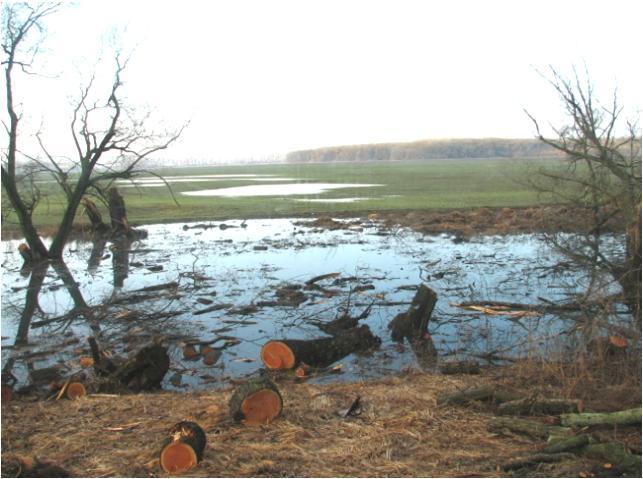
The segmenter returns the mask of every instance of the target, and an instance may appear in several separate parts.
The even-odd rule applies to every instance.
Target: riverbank
[[[539,378],[527,377],[535,371],[523,364],[510,367],[487,369],[479,376],[447,376],[410,372],[373,381],[324,385],[316,385],[282,380],[278,385],[284,400],[283,414],[268,425],[254,427],[234,423],[230,417],[227,404],[234,386],[221,390],[185,393],[159,393],[113,396],[90,395],[75,401],[66,400],[42,402],[11,401],[2,406],[2,452],[3,474],[9,473],[17,455],[33,457],[62,467],[74,476],[95,477],[165,477],[158,465],[160,443],[171,427],[180,420],[196,421],[206,431],[208,444],[201,463],[185,475],[195,477],[382,477],[386,476],[439,477],[509,477],[513,475],[591,477],[610,473],[605,461],[571,455],[562,461],[515,471],[507,470],[505,466],[518,458],[533,455],[545,446],[544,440],[493,427],[494,407],[481,400],[465,405],[445,404],[441,399],[447,395],[483,384],[510,389],[523,396],[554,397],[584,396],[585,410],[604,410],[640,406],[640,382],[626,380],[617,384],[603,384],[593,392],[586,388],[569,389],[569,383],[542,377],[548,372],[554,374],[555,368],[540,368]],[[640,425],[587,429],[599,440],[617,441],[636,454],[641,454]],[[361,413],[353,417],[342,418],[337,412],[348,407],[358,395],[361,399]],[[557,420],[552,415],[532,419],[549,426]]]

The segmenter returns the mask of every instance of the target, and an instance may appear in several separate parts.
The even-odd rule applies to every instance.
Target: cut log
[[[525,415],[558,415],[563,413],[578,412],[582,412],[583,408],[583,404],[581,400],[571,399],[541,399],[524,398],[502,403],[498,408],[498,413],[502,415],[514,415],[518,416]]]
[[[65,394],[68,399],[73,400],[79,399],[86,396],[86,390],[83,384],[79,382],[71,382],[66,386]]]
[[[641,477],[641,456],[632,454],[629,451],[623,444],[615,442],[604,442],[606,443],[590,444],[583,449],[583,455],[589,458],[612,464],[613,468],[626,477]]]
[[[1,384],[1,402],[3,403],[11,401],[13,398],[13,390],[12,386],[3,384],[2,386]]]
[[[200,355],[199,353],[193,345],[186,345],[183,349],[183,355],[184,359],[189,360],[194,360],[198,359]]]
[[[451,361],[440,364],[440,373],[446,375],[466,374],[475,375],[480,374],[481,371],[479,363],[476,361]]]
[[[275,384],[264,374],[261,373],[250,378],[245,382],[239,385],[234,392],[229,402],[230,412],[235,421],[251,425],[266,424],[270,422],[280,415],[283,407],[283,400]]]
[[[499,404],[517,399],[519,397],[517,394],[510,391],[503,390],[494,385],[487,384],[482,386],[469,389],[455,393],[446,395],[442,395],[438,398],[438,402],[442,404],[457,404],[462,405],[474,401],[481,401]]]
[[[526,468],[531,468],[538,465],[538,464],[545,463],[559,462],[565,460],[574,460],[576,456],[570,453],[547,454],[541,453],[543,454],[536,454],[522,458],[517,459],[502,465],[502,469],[505,471],[511,471]]]
[[[551,454],[551,453],[572,452],[578,450],[590,444],[591,438],[588,434],[582,434],[565,438],[551,442],[541,452]]]
[[[410,340],[424,337],[428,332],[428,324],[437,300],[437,294],[431,289],[423,284],[420,284],[409,308],[406,312],[399,314],[390,322],[388,327],[391,331],[391,336],[393,340],[399,342],[406,338]]]
[[[601,425],[641,425],[641,407],[632,409],[607,413],[594,413],[564,414],[561,415],[561,424],[564,426],[575,427],[579,427]]]
[[[160,467],[166,472],[176,474],[184,472],[192,468],[202,460],[203,454],[206,444],[206,435],[202,428],[196,423],[187,421],[182,421],[173,426],[163,443],[159,458]]]
[[[529,420],[525,419],[508,417],[493,417],[489,424],[490,429],[498,431],[507,430],[517,433],[536,438],[545,439],[551,435],[555,435],[559,437],[569,436],[573,433],[570,428],[548,425],[538,421]]]
[[[381,340],[373,335],[368,326],[363,325],[360,327],[349,329],[333,337],[310,340],[291,340],[287,339],[275,341],[270,341],[264,345],[261,351],[261,358],[265,366],[270,369],[291,369],[302,363],[318,368],[326,367],[352,353],[363,351],[379,346]]]

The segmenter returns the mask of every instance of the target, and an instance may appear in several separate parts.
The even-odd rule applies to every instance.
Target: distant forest
[[[286,162],[338,162],[361,161],[393,161],[435,159],[480,158],[546,158],[559,157],[560,153],[536,139],[449,139],[447,140],[427,140],[403,143],[389,143],[327,147],[310,150],[302,150],[289,153],[286,157]]]

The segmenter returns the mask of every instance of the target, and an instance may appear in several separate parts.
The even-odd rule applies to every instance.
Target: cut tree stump
[[[90,221],[92,225],[92,230],[99,233],[105,233],[110,229],[103,221],[102,216],[98,208],[95,203],[90,200],[85,196],[81,201],[81,203],[84,208],[86,214]]]
[[[561,423],[563,426],[578,427],[601,425],[641,425],[641,407],[627,410],[605,413],[594,413],[564,414],[561,415]]]
[[[250,378],[236,388],[229,402],[230,412],[235,421],[251,425],[265,424],[269,423],[281,414],[283,406],[283,400],[275,384],[262,372],[259,374]]]
[[[517,416],[528,415],[558,415],[563,413],[578,412],[582,412],[583,408],[583,401],[574,399],[541,399],[523,398],[502,403],[498,408],[498,413],[502,415],[513,415]]]
[[[196,465],[202,460],[203,454],[206,444],[206,435],[202,428],[196,423],[187,421],[183,421],[174,425],[170,431],[162,446],[159,458],[160,467],[166,472],[175,474],[184,472],[190,469]]]
[[[391,330],[391,336],[393,340],[399,342],[406,338],[413,340],[419,338],[423,338],[428,332],[428,324],[437,300],[437,293],[425,285],[420,284],[409,308],[406,312],[398,314],[389,324],[388,328]]]
[[[287,339],[270,341],[264,345],[261,351],[261,358],[265,366],[270,369],[291,369],[302,363],[317,368],[326,367],[352,353],[363,351],[379,346],[381,340],[373,335],[367,325],[346,330],[332,337],[309,340],[293,340]]]

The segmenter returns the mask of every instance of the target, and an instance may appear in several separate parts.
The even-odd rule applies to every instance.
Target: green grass
[[[139,224],[161,222],[197,220],[219,220],[233,218],[274,217],[368,212],[411,209],[493,207],[512,207],[534,205],[538,200],[536,193],[525,186],[526,179],[535,169],[552,163],[552,160],[461,159],[457,160],[431,160],[411,162],[378,162],[311,164],[286,164],[177,168],[158,170],[165,176],[212,174],[268,174],[311,182],[368,183],[383,184],[377,187],[334,190],[311,197],[326,198],[368,197],[373,199],[351,203],[311,203],[294,201],[294,197],[243,197],[239,198],[195,197],[180,195],[184,191],[262,184],[248,180],[232,180],[205,182],[172,183],[172,188],[179,205],[175,204],[167,188],[119,188],[125,198],[130,222]],[[34,213],[36,225],[51,226],[57,224],[62,214],[63,202],[52,183],[41,185],[44,199]],[[10,228],[14,220],[3,212],[4,223]],[[78,214],[79,221],[86,221],[84,215]]]

